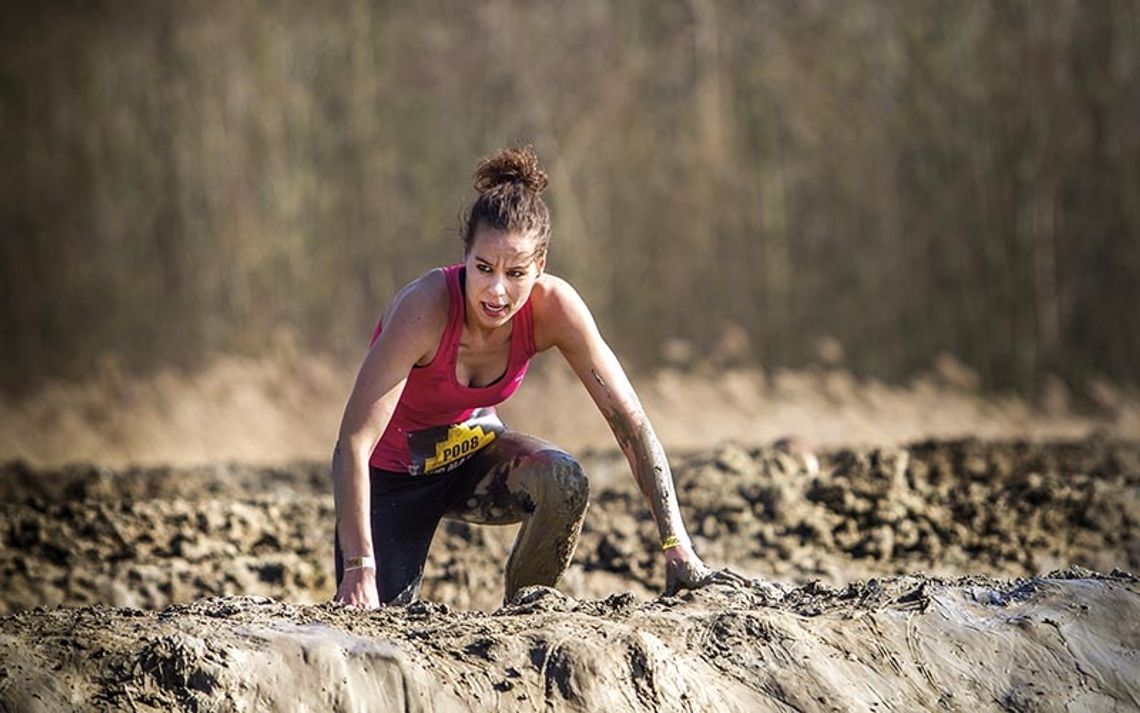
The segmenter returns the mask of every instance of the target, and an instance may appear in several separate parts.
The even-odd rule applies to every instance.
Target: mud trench
[[[593,491],[580,543],[559,589],[527,589],[503,606],[503,567],[517,528],[444,521],[432,547],[418,605],[363,614],[332,605],[332,502],[326,465],[311,462],[269,469],[234,466],[111,470],[90,464],[40,472],[12,462],[0,474],[0,632],[0,706],[19,711],[38,700],[50,708],[213,709],[245,704],[286,710],[286,692],[321,708],[367,699],[380,709],[540,707],[631,710],[703,708],[826,710],[853,701],[878,709],[924,707],[1035,710],[1056,706],[1140,708],[1140,587],[1129,573],[1140,569],[1140,443],[1090,439],[1076,442],[964,441],[915,443],[905,448],[841,450],[818,454],[818,465],[784,449],[726,446],[676,459],[674,467],[681,505],[696,548],[709,564],[742,574],[738,581],[662,599],[664,572],[651,519],[620,455],[583,456]],[[1013,662],[997,674],[984,664],[999,660]]]

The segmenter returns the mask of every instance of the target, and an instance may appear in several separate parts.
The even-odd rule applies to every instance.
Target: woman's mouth
[[[489,316],[493,318],[500,318],[506,315],[509,307],[507,303],[499,304],[489,303],[485,301],[481,301],[481,306],[484,312]]]

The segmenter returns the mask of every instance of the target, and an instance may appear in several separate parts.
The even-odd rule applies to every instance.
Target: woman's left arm
[[[586,388],[608,423],[630,466],[638,486],[647,501],[659,532],[666,562],[666,594],[671,595],[680,589],[700,587],[709,579],[711,571],[694,551],[680,513],[672,476],[666,455],[634,390],[614,353],[602,338],[594,320],[583,300],[569,284],[547,275],[549,283],[542,311],[543,331],[551,345],[557,346]]]

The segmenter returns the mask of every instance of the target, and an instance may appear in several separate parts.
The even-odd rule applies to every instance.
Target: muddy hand
[[[712,570],[689,548],[683,546],[673,548],[665,553],[666,559],[666,581],[665,596],[672,596],[683,589],[695,589],[706,585],[714,574]]]
[[[701,584],[701,586],[707,586],[713,584],[717,584],[726,585],[738,588],[744,587],[745,588],[753,586],[754,581],[727,568],[722,568],[711,572]]]

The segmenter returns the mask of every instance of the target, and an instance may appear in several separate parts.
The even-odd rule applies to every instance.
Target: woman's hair
[[[541,195],[548,183],[547,174],[540,168],[537,155],[530,146],[521,148],[505,149],[479,162],[473,175],[474,185],[479,195],[464,217],[461,235],[466,253],[471,249],[477,228],[483,224],[496,229],[536,236],[535,259],[546,254],[550,235],[550,215]]]

